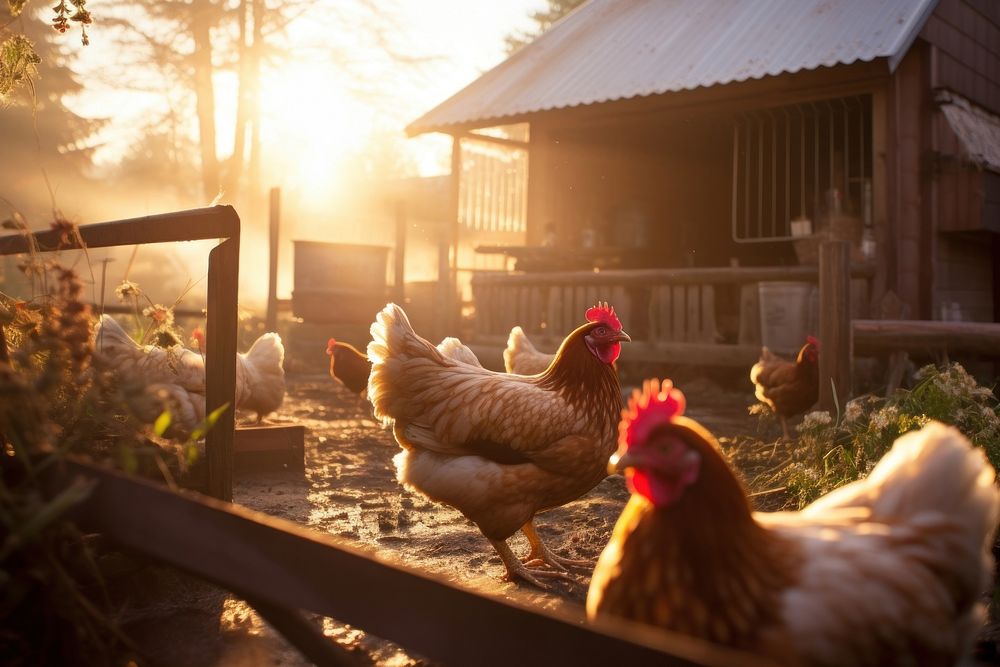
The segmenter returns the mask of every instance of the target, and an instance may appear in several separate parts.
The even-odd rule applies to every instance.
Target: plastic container
[[[807,335],[816,331],[817,294],[816,285],[804,282],[772,281],[758,283],[758,289],[761,329],[761,343],[773,352],[785,355],[795,355],[804,343]]]

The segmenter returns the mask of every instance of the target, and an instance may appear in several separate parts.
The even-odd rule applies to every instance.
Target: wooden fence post
[[[407,218],[405,201],[400,199],[395,202],[395,219],[396,225],[394,267],[394,301],[402,307],[405,301],[405,261],[407,226]]]
[[[236,343],[238,328],[238,290],[239,236],[227,239],[210,251],[207,293],[207,308],[209,315],[207,323],[206,378],[206,415],[228,403],[229,407],[224,411],[206,437],[207,477],[208,494],[218,499],[232,502],[233,445],[235,420]]]
[[[269,224],[269,273],[268,294],[266,318],[266,331],[272,332],[277,330],[277,300],[276,291],[279,248],[280,200],[280,188],[275,187],[270,189]]]
[[[819,397],[819,408],[835,415],[839,404],[841,411],[851,391],[852,352],[850,309],[850,247],[848,241],[831,241],[821,244],[819,268],[820,310]]]

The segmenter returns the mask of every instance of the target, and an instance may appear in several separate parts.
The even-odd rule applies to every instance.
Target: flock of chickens
[[[459,510],[478,526],[502,559],[507,575],[545,588],[545,579],[571,579],[570,568],[594,568],[585,609],[590,620],[619,617],[764,655],[782,663],[828,665],[953,664],[967,653],[984,616],[982,597],[993,579],[992,539],[1000,516],[1000,495],[986,457],[955,429],[935,423],[900,438],[867,478],[836,490],[799,512],[756,513],[711,432],[684,415],[685,397],[668,381],[649,380],[623,407],[616,362],[628,337],[612,307],[601,303],[585,312],[585,322],[565,338],[554,356],[536,351],[519,327],[512,330],[504,357],[506,373],[485,370],[470,349],[452,337],[435,346],[416,333],[401,307],[390,303],[377,315],[366,352],[330,339],[330,374],[372,403],[375,417],[389,427],[401,449],[394,459],[397,480],[407,488]],[[535,527],[535,514],[579,498],[610,474],[623,473],[632,495],[596,565],[559,556],[542,542]],[[765,352],[751,374],[759,396],[783,419],[808,409],[815,401],[818,343],[810,338],[792,363]],[[237,390],[237,406],[267,414],[274,396],[254,396],[254,378],[276,372],[273,333],[255,343],[237,367],[247,386]],[[528,555],[518,558],[506,541],[520,529],[530,544]],[[177,377],[198,366],[197,359],[173,352]],[[135,354],[105,319],[100,327],[106,339]],[[150,372],[151,387],[170,383]]]

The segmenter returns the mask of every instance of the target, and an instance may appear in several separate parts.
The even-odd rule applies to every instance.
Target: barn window
[[[870,225],[872,160],[871,97],[864,95],[810,102],[747,112],[740,115],[733,125],[732,234],[736,242],[758,242],[783,240],[822,229],[834,216],[858,217]]]

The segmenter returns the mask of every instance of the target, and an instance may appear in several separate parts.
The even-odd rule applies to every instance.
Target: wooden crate
[[[304,470],[304,443],[305,427],[301,425],[285,424],[254,425],[236,426],[234,442],[235,464],[241,468],[285,468],[293,470]]]

